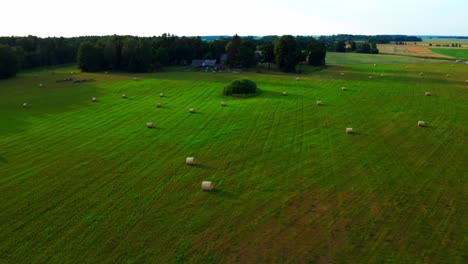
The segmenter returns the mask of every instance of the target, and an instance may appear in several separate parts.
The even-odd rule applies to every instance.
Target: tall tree
[[[146,72],[151,70],[152,56],[152,51],[150,43],[146,39],[142,38],[139,38],[136,53],[136,71],[141,72]]]
[[[275,54],[276,62],[280,70],[287,72],[295,72],[295,68],[298,62],[298,51],[296,41],[294,37],[290,35],[283,35],[275,44]]]
[[[308,49],[307,50],[308,54],[307,59],[309,65],[318,66],[325,65],[325,60],[327,48],[325,44],[323,42],[313,39],[309,45]]]
[[[339,40],[336,42],[335,51],[338,52],[346,52],[346,45],[345,41],[341,40]]]
[[[234,35],[231,41],[226,47],[227,56],[228,56],[227,60],[227,64],[232,67],[234,67],[238,66],[238,57],[241,41],[240,37],[236,34],[237,35]]]
[[[79,46],[77,58],[79,68],[83,71],[88,72],[92,72],[96,71],[101,70],[102,62],[101,56],[102,56],[98,48],[92,43],[88,41],[84,41],[86,42],[81,43],[80,48]]]
[[[122,68],[127,71],[134,72],[138,71],[137,58],[138,41],[133,38],[128,38],[124,40],[122,50]]]
[[[240,45],[238,57],[238,64],[242,67],[247,68],[252,66],[255,65],[255,54],[256,46],[255,42],[251,39],[247,38],[242,40]]]
[[[18,72],[20,65],[19,55],[16,50],[17,49],[4,45],[0,45],[0,79],[2,79],[16,76],[17,71]]]
[[[268,69],[270,69],[270,66],[272,62],[273,64],[275,60],[274,51],[274,47],[273,43],[267,43],[261,46],[260,45],[261,57],[261,62],[263,63],[267,63],[268,65]]]

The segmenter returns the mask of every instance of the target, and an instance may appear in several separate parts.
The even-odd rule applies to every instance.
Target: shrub
[[[235,94],[249,94],[256,93],[257,91],[257,87],[256,83],[250,80],[246,79],[241,79],[243,80],[235,80],[230,84],[226,87],[224,89],[224,95],[228,95],[229,96]]]

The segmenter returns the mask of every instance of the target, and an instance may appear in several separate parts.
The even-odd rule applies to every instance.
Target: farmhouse
[[[192,60],[192,62],[191,66],[194,67],[204,67],[202,68],[209,67],[215,67],[216,65],[216,60]]]

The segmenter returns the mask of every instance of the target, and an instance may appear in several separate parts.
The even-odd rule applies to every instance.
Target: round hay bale
[[[421,127],[426,127],[426,123],[423,121],[418,121],[418,126]]]
[[[186,160],[186,164],[189,165],[196,165],[196,159],[193,157],[187,157]]]
[[[374,64],[374,67],[378,66],[376,65],[378,64]]]
[[[425,74],[422,72],[420,72],[419,75],[422,76]]]
[[[156,106],[157,108],[161,108],[162,107],[161,103],[157,103]]]
[[[373,79],[373,76],[369,76],[369,79]]]
[[[160,93],[160,97],[164,97],[166,95],[164,93]]]
[[[108,74],[108,71],[103,72],[106,74]]]
[[[127,95],[126,94],[122,94],[122,98],[125,98],[123,99],[127,98]]]
[[[300,77],[296,77],[296,81],[299,81],[300,79]]]
[[[346,128],[346,133],[348,134],[352,134],[353,132],[353,128]]]
[[[346,73],[342,72],[340,74],[341,76],[345,76],[343,75]]]
[[[94,97],[92,98],[91,99],[92,102],[97,102],[97,98]]]
[[[448,74],[447,73],[446,77],[450,77],[452,75]]]
[[[136,77],[133,78],[134,82],[135,81],[139,79]]]
[[[431,93],[427,91],[426,93],[425,91],[425,96],[431,96]]]
[[[227,107],[227,103],[225,102],[221,102],[221,106],[225,107],[226,105]]]
[[[384,74],[380,74],[380,77],[384,77]]]
[[[38,77],[37,73],[36,75],[35,73],[34,77]]]
[[[189,111],[190,113],[194,113],[197,111],[193,108],[190,108]]]
[[[343,91],[347,91],[347,88],[345,87],[341,87],[342,92]]]
[[[214,186],[212,182],[210,181],[202,181],[201,186],[202,191],[209,192],[213,190]]]
[[[43,84],[40,84],[37,86],[42,87],[43,87]]]
[[[146,124],[147,128],[150,128],[151,129],[155,127],[153,123],[151,122],[149,122]]]
[[[316,105],[318,106],[323,105],[323,102],[321,101],[316,101]]]
[[[287,91],[283,91],[282,94],[283,96],[287,96],[288,94],[288,92]]]
[[[27,108],[28,107],[28,103],[26,102],[22,104],[23,109],[24,108]]]
[[[468,84],[468,80],[465,80],[465,83]]]

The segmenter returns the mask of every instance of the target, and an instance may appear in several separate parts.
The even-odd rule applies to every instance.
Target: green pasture
[[[329,66],[319,70],[306,67],[303,75],[264,72],[230,73],[195,72],[182,68],[169,68],[162,72],[143,74],[111,73],[81,73],[73,66],[23,72],[17,78],[0,81],[0,263],[465,263],[467,250],[466,205],[468,158],[467,132],[468,120],[468,65],[399,56],[328,53]],[[224,97],[221,90],[233,79],[247,78],[256,82],[262,92],[257,96],[245,99]],[[201,192],[200,185],[203,180],[213,181],[215,188],[213,192]],[[55,82],[68,77],[96,80],[87,83]],[[200,164],[194,166],[185,165],[185,157],[195,156]],[[427,121],[428,127],[417,127],[418,120]],[[355,134],[345,134],[346,127],[353,127]],[[146,122],[154,122],[155,129],[146,128]],[[191,115],[188,108],[195,108],[197,112]],[[24,102],[29,102],[29,108],[21,108]],[[324,106],[315,106],[320,99]],[[423,96],[429,90],[433,96]],[[228,107],[219,106],[225,100]],[[154,107],[159,101],[163,108]]]
[[[455,57],[453,58],[464,60],[468,60],[468,49],[452,48],[431,48],[432,51],[437,53],[445,55]]]

